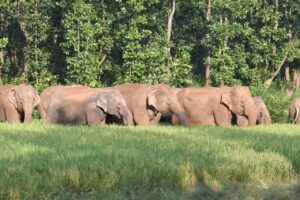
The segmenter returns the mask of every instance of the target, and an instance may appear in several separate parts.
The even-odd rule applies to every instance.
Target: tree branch
[[[100,67],[106,59],[107,55],[105,53],[104,55],[99,63],[98,67],[99,65],[99,69]]]

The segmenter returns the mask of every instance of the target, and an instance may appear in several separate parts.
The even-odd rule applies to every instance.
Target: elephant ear
[[[15,92],[15,89],[11,89],[8,93],[8,99],[9,103],[10,103],[16,108],[17,108],[17,104]]]
[[[102,110],[106,113],[108,109],[108,99],[107,95],[100,95],[100,96],[97,100],[96,105],[102,109],[104,109]]]
[[[157,90],[154,90],[150,92],[147,97],[147,101],[148,105],[154,107],[156,110],[157,108],[157,100],[156,96]]]
[[[232,94],[230,93],[225,93],[227,94],[223,94],[221,97],[221,103],[227,106],[229,110],[232,110],[233,104],[232,98]]]

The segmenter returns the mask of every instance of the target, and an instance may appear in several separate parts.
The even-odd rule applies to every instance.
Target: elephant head
[[[254,102],[257,109],[257,123],[260,124],[271,124],[272,122],[270,114],[262,98],[262,97],[257,96],[259,97],[253,97]]]
[[[106,113],[115,117],[125,125],[133,125],[133,123],[131,115],[128,109],[125,101],[121,95],[118,91],[115,91],[111,92],[106,92],[99,95],[97,100],[96,105],[100,108]]]
[[[256,112],[257,118],[257,124],[271,124],[272,122],[270,114],[262,98],[263,97],[253,97],[254,103],[255,104],[257,113]],[[247,126],[248,124],[248,119],[244,116],[237,116],[237,125],[242,126]]]
[[[240,86],[236,86],[238,87],[233,87],[229,93],[226,93],[222,95],[221,99],[221,103],[227,106],[230,111],[234,114],[238,116],[245,116],[248,120],[250,126],[252,126],[256,124],[257,116],[256,117],[257,112],[255,104],[250,92],[250,90],[246,87]]]
[[[15,108],[21,115],[23,119],[21,120],[24,122],[30,122],[32,118],[32,113],[35,106],[40,103],[40,98],[37,91],[30,85],[22,84],[14,87],[9,91],[8,96],[8,100]]]
[[[162,114],[162,116],[171,116],[172,114],[176,115],[183,125],[188,126],[188,121],[185,115],[184,116],[184,111],[179,102],[177,97],[175,93],[173,93],[171,88],[165,85],[158,85],[159,86],[158,88],[151,91],[147,96],[147,106],[151,109],[156,113],[158,112]]]

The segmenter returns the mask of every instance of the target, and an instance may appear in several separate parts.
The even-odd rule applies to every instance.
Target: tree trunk
[[[209,49],[207,49],[207,59],[206,59],[207,61],[205,73],[205,84],[206,86],[210,86],[210,81],[211,65],[211,50]],[[211,0],[208,0],[207,3],[207,8],[205,21],[207,27],[208,26],[210,21],[211,15]],[[207,39],[210,38],[209,31],[207,34],[206,32],[206,37]]]
[[[176,6],[176,0],[172,0],[172,5],[171,12],[168,18],[167,34],[167,41],[168,45],[167,52],[170,53],[170,44],[171,38],[172,28],[173,20],[175,12]]]
[[[16,17],[17,15],[16,21],[17,27],[18,25],[17,32],[18,30],[17,36],[19,37],[18,39],[20,43],[17,48],[17,57],[20,68],[21,75],[23,80],[22,81],[23,83],[27,83],[28,81],[28,68],[26,64],[26,55],[25,48],[28,46],[29,42],[29,38],[26,30],[22,22],[19,18],[22,14],[21,12],[20,14],[21,6],[21,1],[23,0],[17,0],[16,3],[17,6],[16,11]]]
[[[58,46],[57,42],[58,43],[57,41],[58,37],[58,33],[56,32],[54,32],[52,36],[53,42],[53,50],[58,51]],[[51,62],[51,73],[52,75],[55,74],[56,70],[56,66],[57,62],[55,62],[55,59],[52,59]]]
[[[278,67],[274,74],[270,78],[265,81],[265,84],[266,88],[270,88],[269,87],[273,81],[274,79],[279,73],[281,69],[282,65],[281,66],[279,65],[281,67]],[[279,4],[278,0],[274,0],[275,6],[275,14],[277,17],[278,13]],[[277,32],[279,23],[278,24],[278,19],[276,19],[274,25],[274,32]],[[277,50],[276,44],[275,44],[272,49],[273,49],[272,52],[275,57]],[[286,59],[287,58],[282,59],[285,61]],[[267,64],[266,71],[268,67],[268,66]],[[283,63],[284,65],[284,62]]]
[[[28,82],[28,67],[26,63],[26,54],[25,50],[28,45],[29,41],[29,38],[26,30],[21,21],[17,19],[17,23],[19,27],[20,35],[19,33],[20,38],[19,38],[21,43],[21,47],[19,47],[19,55],[18,59],[19,59],[20,70],[22,73],[22,77],[23,81],[21,82],[26,83]]]
[[[287,64],[285,68],[285,76],[286,80],[285,87],[286,95],[289,97],[291,97],[295,88],[295,84],[291,85],[290,76],[290,68],[288,64]],[[288,27],[288,42],[291,43],[292,39],[292,28],[289,18],[288,12],[286,8],[285,9],[285,19],[287,23]]]
[[[290,97],[292,96],[293,92],[293,88],[290,83],[290,69],[289,65],[286,65],[285,70],[285,80],[286,78],[285,87],[285,91],[287,96]]]
[[[81,53],[80,52],[80,41],[81,43],[80,38],[80,28],[78,24],[77,31],[77,41],[78,39],[77,44],[77,54]],[[80,84],[80,79],[81,73],[79,73],[78,75],[77,73],[76,84]]]
[[[0,83],[2,83],[3,73],[4,57],[4,48],[2,47],[0,47]],[[3,17],[4,17],[2,12],[2,8],[0,11],[0,38],[3,38],[4,36],[4,28],[3,21],[4,23]]]
[[[277,17],[278,13],[279,5],[278,0],[275,0],[275,14]],[[275,20],[274,31],[277,32],[279,23],[278,20],[278,19]],[[275,55],[277,51],[276,43],[273,48],[273,55]]]

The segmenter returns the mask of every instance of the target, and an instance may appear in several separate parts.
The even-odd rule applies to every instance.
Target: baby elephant
[[[45,118],[45,122],[51,124],[57,123],[62,124],[80,124],[97,125],[101,125],[106,124],[106,118],[108,114],[118,119],[118,123],[119,122],[125,125],[128,125],[130,114],[123,98],[119,92],[115,90],[105,90],[80,87],[76,88],[69,88],[61,92],[56,93],[52,96],[48,106],[47,111]]]
[[[257,97],[253,97],[254,102],[257,110],[256,109],[257,115],[257,124],[271,124],[272,122],[270,114],[262,98],[263,97],[258,96]],[[245,117],[241,116],[237,116],[237,125],[242,126],[247,126],[248,124],[248,119]]]
[[[300,118],[299,116],[300,112],[299,114],[300,108],[300,97],[297,97],[293,102],[291,108],[289,110],[289,114],[290,118],[292,121],[292,123],[296,124],[300,124]]]

